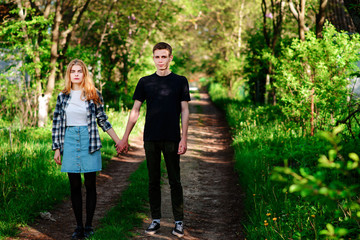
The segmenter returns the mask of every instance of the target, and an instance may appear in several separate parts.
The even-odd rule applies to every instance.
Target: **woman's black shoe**
[[[82,239],[84,236],[84,228],[81,226],[77,226],[73,234],[72,233],[72,238],[70,239]]]
[[[87,238],[92,237],[90,236],[94,235],[94,231],[92,227],[90,226],[85,226],[84,231],[84,237]]]

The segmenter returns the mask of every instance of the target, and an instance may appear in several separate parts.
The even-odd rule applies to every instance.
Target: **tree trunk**
[[[239,12],[239,22],[238,39],[238,45],[237,58],[240,58],[241,49],[242,45],[242,26],[243,12],[244,4],[245,0],[243,0],[241,4],[241,6]]]
[[[302,41],[306,40],[305,39],[305,32],[309,31],[309,29],[305,24],[305,12],[306,0],[300,0],[300,4],[296,6],[294,4],[292,1],[293,0],[288,0],[290,9],[294,17],[297,21],[298,24],[299,38]]]
[[[48,116],[48,107],[49,99],[51,98],[52,94],[55,84],[56,72],[57,68],[56,64],[59,56],[58,54],[59,34],[60,30],[59,29],[62,18],[61,7],[60,0],[56,0],[56,12],[54,20],[52,35],[51,55],[50,62],[50,69],[51,67],[50,74],[48,80],[46,91],[44,95],[40,95],[38,99],[39,103],[38,126],[43,127],[46,125]]]
[[[306,0],[301,0],[300,5],[299,18],[298,22],[299,26],[299,37],[301,41],[305,41],[305,8]]]
[[[319,11],[319,12],[316,16],[316,36],[317,38],[321,38],[322,37],[322,33],[323,27],[325,21],[326,9],[328,2],[328,0],[320,0]]]
[[[270,81],[270,73],[267,73],[266,76],[265,91],[264,103],[267,105],[269,101],[269,89],[271,88]]]
[[[314,128],[315,130],[314,123],[314,113],[315,109],[314,104],[314,98],[315,90],[316,89],[312,88],[311,93],[311,121],[310,119],[311,125],[311,136],[314,136]]]

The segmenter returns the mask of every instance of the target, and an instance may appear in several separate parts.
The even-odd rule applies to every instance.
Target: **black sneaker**
[[[175,223],[175,226],[172,232],[172,234],[176,236],[181,238],[182,237],[184,236],[183,225],[183,223],[181,222],[177,222],[179,223]]]
[[[156,221],[152,221],[152,222],[149,226],[145,231],[145,233],[149,234],[151,235],[156,233],[158,229],[159,231],[160,227],[160,223]]]
[[[82,239],[84,236],[84,228],[81,226],[77,226],[72,235],[72,238],[70,238],[74,240],[77,239]]]
[[[90,238],[93,234],[94,236],[94,231],[92,227],[90,226],[85,226],[84,231],[84,237],[86,238]]]

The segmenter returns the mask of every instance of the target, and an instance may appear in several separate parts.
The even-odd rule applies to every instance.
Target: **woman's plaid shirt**
[[[89,153],[92,153],[100,149],[102,146],[96,122],[102,129],[105,132],[112,128],[112,127],[104,110],[104,106],[103,104],[96,105],[91,99],[90,101],[86,101],[87,116],[88,130],[90,138],[89,141]],[[58,96],[56,105],[53,117],[52,138],[53,143],[52,146],[52,150],[60,149],[61,155],[63,154],[63,150],[65,134],[66,126],[66,115],[65,110],[69,103],[70,98],[71,98],[70,94],[65,94],[61,92]],[[99,96],[102,104],[104,102],[101,94],[97,92]]]

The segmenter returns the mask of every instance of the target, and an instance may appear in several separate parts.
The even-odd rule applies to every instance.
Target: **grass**
[[[101,221],[101,227],[96,232],[92,239],[129,239],[132,235],[131,231],[135,227],[141,226],[143,219],[147,217],[148,208],[144,206],[148,201],[148,177],[147,173],[146,162],[143,162],[137,170],[129,178],[130,183],[128,188],[122,193],[118,205],[111,209]]]
[[[60,167],[56,165],[53,159],[54,152],[51,149],[52,142],[51,137],[51,125],[44,128],[11,129],[11,135],[8,128],[3,128],[0,132],[0,152],[2,153],[0,157],[0,238],[15,236],[18,230],[18,227],[32,222],[35,217],[42,211],[47,211],[51,209],[58,203],[62,201],[70,195],[69,185],[66,173],[60,173]],[[107,113],[116,133],[121,137],[124,131],[126,122],[128,117],[128,112],[118,112],[108,109]],[[103,145],[102,154],[104,168],[109,159],[116,154],[114,143],[108,135],[99,128],[100,135]],[[133,136],[139,133],[144,121],[139,119],[139,121],[133,132]]]
[[[326,223],[334,223],[339,226],[359,229],[348,219],[337,216],[331,210],[330,206],[316,200],[320,198],[312,196],[306,198],[294,193],[288,193],[288,183],[273,181],[272,178],[274,167],[284,166],[286,160],[291,168],[297,170],[302,169],[310,173],[315,171],[320,155],[327,155],[329,148],[327,142],[316,137],[310,137],[304,136],[304,130],[291,122],[286,122],[277,107],[267,107],[255,106],[248,102],[241,102],[228,97],[227,90],[218,85],[212,85],[209,90],[212,100],[226,112],[228,122],[232,130],[234,151],[235,151],[236,170],[239,175],[240,183],[246,191],[246,206],[248,218],[248,222],[244,224],[248,239],[321,239],[320,231],[327,228]],[[341,155],[346,156],[357,149],[357,143],[345,136]],[[332,179],[338,179],[338,175],[332,171],[323,170],[323,174],[328,182]]]
[[[96,231],[94,236],[90,239],[101,240],[105,239],[112,240],[130,239],[136,235],[133,232],[134,229],[142,226],[143,220],[147,218],[149,212],[148,203],[148,176],[147,172],[146,161],[144,161],[136,171],[129,178],[130,183],[127,189],[122,193],[117,205],[111,209],[101,221],[100,228]],[[165,173],[166,173],[164,160],[162,160],[161,165],[162,176],[165,177]]]

